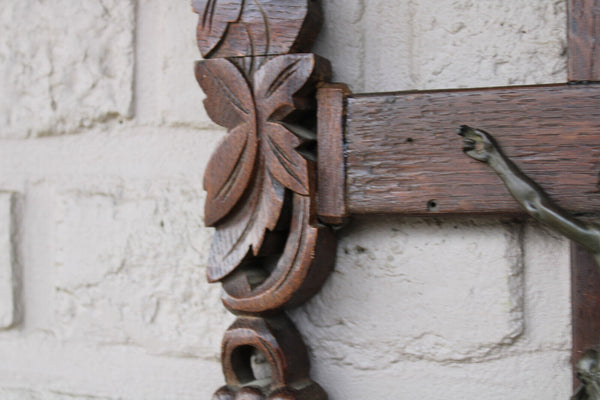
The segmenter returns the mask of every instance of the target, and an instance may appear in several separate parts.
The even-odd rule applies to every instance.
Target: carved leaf
[[[260,168],[260,175],[253,186],[244,207],[237,208],[223,224],[219,225],[212,243],[209,257],[207,274],[209,282],[217,282],[232,272],[242,261],[251,250],[256,256],[260,250],[267,229],[273,230],[277,224],[281,211],[284,199],[284,187],[270,177],[268,173],[264,168]]]
[[[297,137],[280,124],[269,122],[263,128],[261,133],[263,137],[262,146],[268,169],[272,176],[284,186],[297,193],[303,195],[309,195],[309,189],[307,160],[298,153],[295,149],[302,143]]]
[[[272,15],[269,9],[272,4],[277,8],[281,9],[281,0],[277,2],[261,0],[247,0],[245,4],[242,20],[248,34],[251,43],[250,54],[247,53],[243,55],[250,55],[263,56],[272,55],[271,48],[271,23],[277,21],[271,21]]]
[[[205,224],[212,227],[221,219],[226,216],[237,203],[244,192],[251,177],[256,156],[257,141],[254,126],[246,122],[229,132],[213,154],[207,166],[208,173],[205,174],[204,187],[207,192],[205,215]]]
[[[193,0],[193,10],[200,15],[197,31],[197,38],[198,46],[203,56],[207,57],[212,50],[221,42],[225,35],[229,24],[238,21],[243,7],[243,0]]]
[[[212,227],[228,214],[238,202],[243,194],[253,173],[257,150],[256,113],[250,89],[244,77],[232,63],[224,59],[201,62],[197,64],[196,73],[198,81],[207,95],[204,102],[207,112],[213,121],[230,130],[212,156],[207,167],[204,183],[204,187],[207,192],[207,198],[205,206],[205,224]]]
[[[285,195],[285,188],[304,196],[309,194],[308,162],[296,149],[303,141],[278,122],[295,109],[295,95],[314,79],[317,74],[328,73],[328,68],[316,68],[317,62],[314,55],[287,55],[273,58],[266,62],[254,74],[254,91],[250,90],[240,71],[231,62],[223,60],[213,60],[199,64],[197,69],[198,79],[207,94],[206,107],[210,116],[214,121],[231,129],[226,139],[210,161],[205,183],[209,196],[207,203],[206,222],[213,222],[218,225],[209,256],[208,279],[213,282],[223,279],[239,266],[250,253],[259,254],[267,231],[275,229],[280,217]]]
[[[198,47],[205,58],[222,58],[240,56],[269,56],[285,54],[291,52],[301,52],[309,50],[319,30],[322,20],[319,2],[313,0],[193,0],[194,11],[200,15],[197,31]]]
[[[307,82],[313,73],[315,66],[315,57],[311,54],[301,54],[299,55],[288,55],[273,58],[264,64],[255,74],[255,98],[260,107],[259,111],[261,120],[282,120],[295,109],[293,97]]]
[[[196,77],[200,85],[207,96],[204,102],[205,108],[210,118],[216,123],[229,129],[233,129],[242,123],[249,122],[256,119],[255,114],[255,107],[250,88],[245,78],[235,65],[225,59],[216,59],[196,63]]]
[[[218,49],[212,54],[206,58],[210,57],[212,58],[223,57],[221,58],[230,57],[244,57],[255,52],[254,44],[249,27],[243,22],[229,24],[225,39],[218,45]],[[235,40],[228,40],[228,38],[235,38]]]

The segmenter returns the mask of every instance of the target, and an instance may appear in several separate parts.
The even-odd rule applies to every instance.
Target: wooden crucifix
[[[322,20],[318,0],[193,0],[193,7],[199,15],[197,42],[204,59],[196,64],[196,78],[207,96],[205,107],[211,119],[229,131],[209,161],[204,183],[207,193],[205,223],[217,229],[209,256],[208,280],[223,283],[222,303],[239,318],[226,332],[222,347],[222,363],[227,385],[216,391],[213,399],[327,399],[324,390],[310,378],[309,359],[301,337],[284,310],[299,306],[319,290],[335,263],[335,237],[332,227],[341,225],[350,215],[390,213],[408,215],[522,215],[526,214],[490,169],[460,153],[460,140],[451,134],[459,125],[470,124],[493,132],[510,158],[563,208],[584,217],[593,215],[600,208],[600,84],[600,58],[595,27],[600,25],[600,0],[569,0],[569,83],[555,85],[354,95],[342,84],[329,83],[331,68],[328,61],[308,52],[317,34]],[[573,360],[579,359],[584,349],[600,345],[600,278],[593,260],[580,247],[572,246]],[[270,376],[257,377],[251,365],[254,353],[261,352],[271,367]]]

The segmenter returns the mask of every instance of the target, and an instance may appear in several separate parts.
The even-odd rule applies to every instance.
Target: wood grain
[[[572,304],[573,338],[572,358],[575,362],[580,358],[584,351],[588,349],[600,349],[600,279],[599,268],[595,263],[593,259],[587,251],[576,244],[572,244],[571,261],[574,268],[572,270]]]
[[[591,348],[597,349],[600,344],[600,277],[597,266],[589,253],[576,244],[572,243],[571,248],[571,270],[573,347],[572,348],[572,359],[575,364],[581,357],[584,351]],[[568,76],[570,81],[596,81],[600,79],[600,44],[598,40],[600,33],[600,0],[568,0],[568,37],[569,41],[568,64]],[[580,384],[574,370],[573,385],[576,389]]]
[[[316,216],[315,134],[308,127],[315,121],[315,86],[330,79],[331,67],[328,61],[313,54],[286,54],[309,51],[319,31],[322,18],[319,0],[192,0],[193,10],[200,15],[197,27],[197,44],[205,60],[196,63],[196,79],[206,94],[205,107],[210,119],[229,130],[206,166],[204,185],[207,192],[205,207],[205,224],[216,228],[208,260],[207,277],[209,281],[223,283],[222,301],[231,312],[244,315],[226,333],[222,349],[222,362],[227,384],[214,394],[213,400],[324,400],[328,397],[321,387],[310,380],[307,352],[300,335],[282,310],[300,305],[319,290],[334,265],[336,243],[332,230],[319,223]],[[253,374],[250,358],[254,350],[263,353],[271,369],[271,376],[259,382]]]
[[[204,187],[207,192],[204,219],[206,226],[214,226],[223,218],[227,216],[240,199],[246,188],[254,171],[257,152],[257,120],[255,107],[251,90],[245,78],[235,65],[225,59],[217,59],[199,62],[196,66],[196,75],[199,83],[207,95],[207,99],[204,103],[206,111],[212,120],[222,126],[226,127],[229,131],[212,156],[207,166],[207,173],[204,178]]]
[[[325,400],[327,396],[321,387],[310,379],[310,366],[307,351],[300,334],[288,317],[283,314],[277,317],[269,318],[244,317],[237,320],[226,332],[222,345],[222,363],[227,385],[217,391],[215,397],[226,399],[240,398],[265,399]],[[257,380],[251,367],[251,356],[256,351],[261,352],[270,368],[271,378],[264,381]]]
[[[322,21],[320,2],[315,0],[256,0],[252,1],[236,0],[192,0],[193,10],[200,15],[197,27],[197,44],[204,58],[244,57],[249,56],[269,56],[305,52],[309,51],[319,32]]]
[[[523,171],[540,184],[557,203],[571,212],[586,213],[600,211],[600,192],[597,184],[600,165],[600,85],[555,85],[543,86],[362,95],[349,97],[346,135],[347,147],[347,208],[353,214],[387,213],[406,214],[523,214],[520,207],[489,168],[463,155],[461,149],[462,141],[454,132],[459,125],[466,124],[492,132],[506,153]]]
[[[284,241],[283,248],[275,246],[276,260],[267,250],[253,258],[246,259],[242,266],[222,280],[224,290],[222,294],[223,303],[229,309],[236,313],[271,314],[285,308],[290,308],[300,305],[317,292],[325,281],[334,266],[335,258],[336,239],[331,229],[315,226],[310,197],[294,194],[291,208],[287,211],[292,214],[289,227],[272,233]]]
[[[344,151],[344,137],[346,106],[345,102],[346,96],[350,94],[349,88],[343,84],[327,84],[318,89],[317,95],[318,107],[318,181],[317,198],[319,218],[326,224],[337,225],[342,225],[348,216],[346,208],[345,193],[345,181],[346,177]]]
[[[598,40],[600,33],[600,0],[568,0],[568,75],[569,81],[596,81],[600,80],[600,41]]]
[[[308,162],[296,149],[303,143],[303,139],[296,136],[279,122],[295,111],[314,107],[313,96],[317,82],[327,79],[330,73],[330,65],[326,60],[311,54],[277,56],[269,59],[253,74],[252,84],[233,63],[226,59],[205,60],[196,64],[196,77],[206,94],[205,107],[212,120],[230,130],[210,159],[205,175],[204,186],[207,191],[207,200],[205,204],[205,224],[217,228],[209,256],[208,277],[211,282],[221,280],[241,264],[250,251],[256,257],[260,253],[266,232],[275,230],[283,208],[286,189],[305,197],[310,195],[309,169]]]

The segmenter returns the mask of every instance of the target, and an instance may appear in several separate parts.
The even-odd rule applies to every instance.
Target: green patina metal
[[[509,158],[504,155],[500,147],[492,135],[482,130],[463,125],[459,128],[457,133],[463,137],[463,151],[473,159],[486,163],[498,174],[512,195],[526,210],[532,217],[581,245],[593,254],[596,263],[600,269],[600,225],[578,220],[552,202],[549,197],[540,186],[522,172]],[[570,400],[600,400],[600,354],[594,350],[587,350],[577,364],[576,369],[577,375],[582,383]]]
[[[523,173],[509,158],[504,155],[500,147],[492,135],[482,130],[463,125],[458,129],[458,134],[463,137],[463,150],[467,155],[476,160],[487,163],[497,174],[502,180],[512,195],[525,209],[532,217],[581,245],[593,254],[596,262],[600,268],[600,225],[587,222],[577,219],[555,204],[543,190],[540,186]]]

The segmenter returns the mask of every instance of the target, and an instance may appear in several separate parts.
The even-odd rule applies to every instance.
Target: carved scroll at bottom
[[[311,197],[292,194],[290,226],[285,228],[287,236],[281,254],[277,254],[277,258],[274,263],[269,256],[253,258],[249,258],[244,268],[240,268],[223,280],[224,289],[222,299],[227,308],[239,313],[261,313],[277,311],[286,308],[291,308],[303,303],[320,289],[334,265],[336,241],[335,235],[330,228],[314,226],[314,214],[311,209]]]
[[[327,395],[321,387],[310,379],[309,373],[310,367],[306,348],[299,333],[293,323],[283,314],[274,318],[243,317],[237,320],[228,330],[225,335],[222,346],[222,363],[227,385],[218,390],[212,400],[317,400],[326,399]],[[257,352],[261,353],[270,368],[270,377],[261,378],[256,376],[252,368],[252,356]]]

